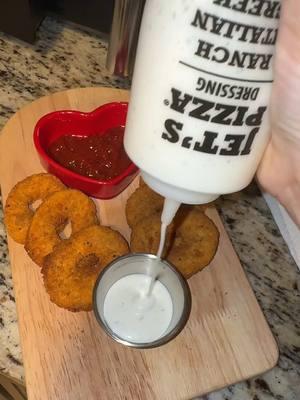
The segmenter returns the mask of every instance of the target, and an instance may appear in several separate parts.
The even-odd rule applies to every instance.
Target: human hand
[[[283,2],[281,16],[279,34],[276,47],[274,74],[274,84],[271,103],[271,138],[257,172],[257,177],[262,188],[278,199],[300,228],[300,23],[300,2],[296,0],[287,0]]]

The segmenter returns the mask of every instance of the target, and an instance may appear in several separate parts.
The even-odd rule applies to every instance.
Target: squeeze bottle
[[[236,192],[247,186],[253,178],[269,138],[270,130],[269,102],[272,85],[272,65],[280,12],[280,1],[249,0],[147,0],[140,33],[124,141],[126,151],[135,164],[140,168],[142,177],[149,186],[165,197],[175,201],[190,204],[206,203],[215,199],[221,194]]]

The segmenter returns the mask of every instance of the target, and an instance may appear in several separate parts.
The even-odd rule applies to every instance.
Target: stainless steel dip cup
[[[93,296],[93,308],[95,316],[100,325],[109,336],[116,341],[126,346],[142,349],[153,348],[163,345],[170,341],[178,335],[184,327],[189,318],[191,307],[191,293],[187,282],[183,276],[169,263],[156,257],[154,254],[131,254],[118,258],[108,265],[101,273],[98,278],[94,287]],[[107,293],[113,284],[122,278],[131,274],[149,274],[152,268],[155,268],[155,272],[158,273],[158,279],[167,289],[171,297],[173,304],[173,314],[169,326],[163,335],[155,341],[144,343],[138,343],[129,341],[119,336],[111,330],[104,317],[104,303]]]

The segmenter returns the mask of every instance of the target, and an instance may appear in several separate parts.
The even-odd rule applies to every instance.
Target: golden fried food
[[[128,224],[131,228],[140,220],[156,212],[161,212],[163,207],[164,198],[155,192],[151,189],[145,184],[143,184],[131,195],[127,202],[126,207],[126,216]]]
[[[26,240],[27,232],[31,223],[34,213],[32,206],[35,202],[40,200],[42,201],[51,194],[60,190],[62,190],[66,187],[54,176],[46,173],[40,173],[28,177],[16,184],[10,192],[7,198],[4,210],[4,220],[9,235],[17,242],[21,244],[24,244]]]
[[[86,195],[79,191],[71,189],[67,189],[55,193],[49,196],[36,211],[31,222],[26,239],[25,248],[32,260],[41,266],[43,262],[44,257],[51,253],[56,245],[60,243],[62,239],[60,234],[69,222],[72,230],[71,236],[82,229],[98,223],[96,207],[93,201]]]
[[[140,220],[144,218],[157,212],[161,213],[163,208],[164,202],[164,197],[155,192],[141,179],[139,188],[130,196],[127,202],[126,207],[126,216],[128,224],[131,228]],[[213,206],[215,202],[210,202],[210,203],[193,206],[203,212],[208,208]]]
[[[94,285],[97,278],[102,269],[109,263],[117,257],[127,254],[129,250],[128,245],[124,238],[117,232],[107,227],[99,226],[92,226],[75,233],[71,238],[60,243],[51,254],[46,257],[42,268],[45,287],[50,297],[50,300],[60,307],[65,308],[71,311],[88,311],[92,309],[92,294]]]
[[[160,237],[161,223],[160,213],[155,213],[144,218],[134,225],[131,236],[131,250],[136,253],[145,253],[156,254],[158,250],[160,241]],[[167,229],[165,243],[163,252],[161,257],[166,257],[166,256],[170,250],[171,245],[174,240],[175,229],[174,228],[174,223],[171,223]]]
[[[167,256],[167,260],[173,264],[187,279],[208,265],[214,257],[218,247],[219,239],[219,232],[212,220],[196,208],[190,207],[185,207],[179,210],[175,223],[176,225],[176,232],[174,241]]]
[[[217,206],[216,205],[216,200],[210,202],[208,203],[200,204],[193,206],[200,211],[205,212],[205,210],[209,208]]]
[[[192,275],[201,270],[211,262],[217,250],[219,238],[219,233],[213,222],[203,213],[193,206],[182,206],[178,212],[171,227],[164,251],[165,258],[170,262],[187,278],[191,277]],[[160,234],[160,221],[159,214],[153,214],[139,221],[132,229],[131,244],[131,251],[136,252],[142,252],[156,254],[158,249]]]

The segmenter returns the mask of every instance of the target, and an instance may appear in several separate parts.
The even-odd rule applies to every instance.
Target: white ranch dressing
[[[156,280],[150,296],[148,294],[151,277],[144,274],[132,274],[122,278],[113,284],[106,296],[104,303],[104,315],[107,323],[114,333],[123,339],[137,343],[147,343],[152,342],[160,338],[168,328],[172,318],[173,312],[173,303],[169,292],[166,288],[160,281]]]
[[[104,317],[111,330],[121,338],[136,343],[147,343],[152,342],[160,338],[167,330],[172,319],[173,311],[173,305],[171,295],[165,286],[160,282],[155,265],[157,260],[149,260],[149,270],[148,275],[144,274],[133,274],[123,277],[112,285],[107,294],[104,301]],[[165,199],[164,208],[161,219],[162,219],[160,243],[157,255],[159,260],[162,255],[164,247],[167,227],[173,219],[180,204],[171,200]]]

